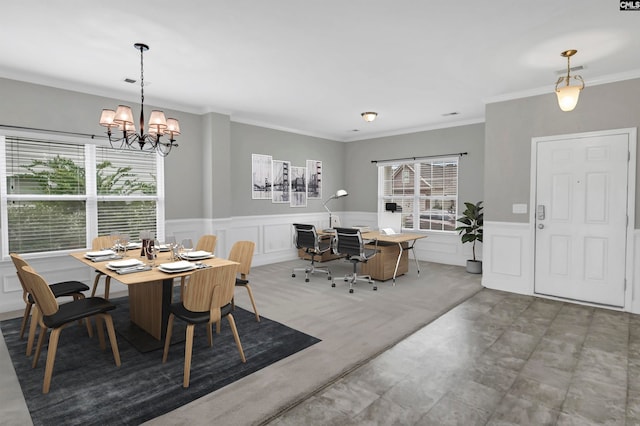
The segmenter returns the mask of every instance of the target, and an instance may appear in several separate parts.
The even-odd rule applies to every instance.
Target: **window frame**
[[[165,213],[164,157],[156,154],[156,195],[98,195],[96,186],[97,158],[97,147],[111,148],[110,143],[102,138],[96,139],[89,136],[83,137],[71,135],[61,135],[47,132],[39,133],[6,129],[1,129],[0,134],[0,257],[4,260],[9,260],[8,201],[84,201],[86,206],[85,214],[86,218],[85,229],[86,247],[61,250],[46,250],[28,253],[27,257],[48,257],[59,254],[66,254],[90,248],[92,240],[98,235],[98,201],[156,201],[156,231],[158,239],[164,239],[165,231]],[[6,138],[17,138],[41,140],[55,144],[71,144],[84,146],[85,190],[85,194],[73,195],[19,194],[9,194],[7,186],[7,159]],[[135,155],[136,150],[130,150],[131,154]]]
[[[456,220],[458,216],[459,200],[459,189],[460,165],[459,156],[443,156],[441,157],[431,157],[413,158],[405,160],[381,161],[377,161],[378,171],[378,216],[385,211],[385,203],[391,201],[388,199],[401,200],[411,200],[413,207],[413,211],[408,213],[419,220],[414,220],[412,228],[404,227],[404,221],[401,221],[403,231],[415,232],[420,233],[433,232],[447,234],[452,234],[456,233],[455,229],[448,230],[444,229],[420,229],[420,207],[423,202],[427,200],[451,199],[455,200],[456,211],[453,214]],[[420,190],[420,182],[422,177],[420,172],[423,164],[428,164],[445,163],[451,162],[456,164],[456,183],[455,196],[422,196]],[[413,169],[413,177],[412,194],[408,195],[385,195],[385,168],[394,166],[401,167],[405,165],[410,165]],[[454,220],[454,228],[457,226]],[[407,211],[400,214],[407,214]]]

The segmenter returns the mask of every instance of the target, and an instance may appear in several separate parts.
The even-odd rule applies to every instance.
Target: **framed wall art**
[[[261,199],[272,200],[272,155],[252,154],[252,199]]]

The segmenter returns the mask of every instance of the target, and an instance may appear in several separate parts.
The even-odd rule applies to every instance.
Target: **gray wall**
[[[343,186],[345,165],[344,156],[344,143],[313,137],[264,128],[246,124],[231,122],[231,156],[230,161],[234,168],[228,178],[232,196],[232,216],[241,216],[267,214],[315,212],[324,211],[323,202],[332,194]],[[261,154],[270,155],[276,160],[290,160],[292,166],[306,166],[306,160],[319,160],[323,162],[323,188],[322,200],[314,199],[308,200],[306,208],[292,208],[287,204],[274,204],[267,200],[251,200],[252,181],[251,176],[251,154]],[[342,210],[339,200],[334,200],[330,206],[331,210]]]
[[[538,137],[622,128],[639,127],[640,120],[640,78],[626,81],[589,87],[589,81],[581,94],[577,107],[571,112],[563,112],[559,109],[554,93],[509,101],[488,104],[486,108],[485,165],[484,187],[485,201],[485,219],[492,221],[519,222],[529,222],[531,215],[517,215],[512,213],[512,203],[530,203],[531,138]],[[635,222],[636,228],[640,227],[640,197],[636,194]],[[639,172],[636,181],[636,189],[640,191]],[[640,161],[640,149],[636,161]],[[531,205],[527,211],[531,212]]]
[[[347,143],[345,157],[346,162],[345,179],[345,188],[351,193],[345,200],[347,211],[377,212],[377,166],[370,161],[412,157],[450,154],[468,151],[468,155],[460,157],[459,182],[459,203],[467,201],[475,202],[483,200],[484,150],[484,123],[414,133]]]
[[[102,108],[114,108],[123,101],[114,99],[0,78],[0,124],[41,129],[92,134],[101,137],[105,135],[106,129],[98,124]],[[203,149],[202,120],[201,116],[158,107],[163,110],[167,116],[176,118],[180,121],[182,134],[178,139],[180,147],[172,151],[165,161],[165,176],[167,205],[165,211],[166,219],[193,218],[204,217],[203,208],[203,196],[201,154]],[[139,114],[139,104],[124,102],[134,108],[134,114]],[[147,104],[145,110],[150,112],[153,106]]]
[[[224,218],[234,216],[325,211],[321,203],[338,189],[345,188],[350,192],[349,197],[332,201],[330,207],[334,211],[377,211],[377,169],[370,161],[409,156],[436,155],[466,151],[470,154],[461,158],[459,193],[461,201],[477,201],[483,198],[483,149],[484,125],[480,124],[346,143],[232,122],[229,116],[213,113],[198,115],[157,107],[167,114],[180,120],[182,133],[178,139],[179,146],[165,160],[166,219]],[[102,135],[106,130],[97,123],[102,108],[113,108],[124,101],[113,99],[0,78],[0,124],[63,131]],[[289,160],[295,166],[304,166],[307,159],[323,161],[323,200],[309,200],[306,208],[292,208],[285,204],[274,204],[268,201],[251,199],[251,157],[252,153],[272,155],[274,159]],[[136,111],[139,105],[125,101]],[[146,105],[149,112],[152,105]]]

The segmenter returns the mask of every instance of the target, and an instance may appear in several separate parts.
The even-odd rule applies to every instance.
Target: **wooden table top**
[[[120,282],[127,285],[153,281],[160,281],[189,275],[198,269],[177,273],[165,273],[157,268],[158,265],[171,262],[170,256],[170,252],[159,252],[155,264],[156,266],[150,270],[125,274],[119,274],[106,266],[109,261],[94,262],[84,257],[86,251],[81,252],[71,253],[71,256],[92,268],[110,276]],[[198,261],[199,262],[215,267],[239,263],[224,259],[215,257]],[[146,258],[138,255],[139,251],[133,250],[128,252],[126,259],[138,259],[146,264],[148,262]]]
[[[390,235],[386,235],[382,234],[378,231],[368,231],[362,233],[362,238],[367,239],[376,240],[384,242],[401,243],[419,239],[425,238],[428,236],[424,234],[412,233],[402,233]]]

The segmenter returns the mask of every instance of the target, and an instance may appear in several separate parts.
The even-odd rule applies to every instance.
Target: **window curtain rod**
[[[77,136],[88,137],[92,139],[101,138],[106,139],[106,136],[97,135],[75,132],[64,131],[44,129],[35,128],[20,126],[0,124],[0,128],[19,130],[35,131],[40,132]]]
[[[456,153],[436,155],[426,156],[412,157],[398,158],[394,159],[378,160],[371,160],[371,163],[375,164],[379,162],[391,162],[395,161],[418,160],[432,158],[444,157],[459,156],[468,155],[468,152],[459,152],[461,153]]]

